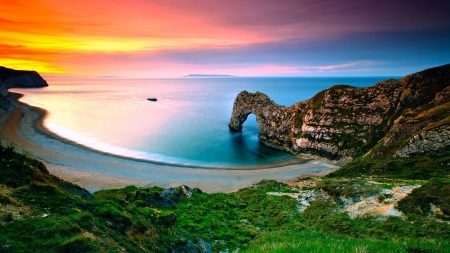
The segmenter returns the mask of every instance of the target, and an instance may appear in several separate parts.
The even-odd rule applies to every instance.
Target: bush
[[[426,215],[430,214],[432,204],[439,208],[443,214],[445,218],[450,218],[450,179],[440,178],[433,178],[419,188],[414,189],[411,194],[410,194],[398,203],[398,209],[407,214],[422,215]]]

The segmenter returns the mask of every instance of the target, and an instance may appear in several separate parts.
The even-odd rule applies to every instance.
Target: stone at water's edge
[[[297,103],[289,107],[279,106],[266,95],[258,92],[254,93],[243,91],[236,97],[229,125],[230,129],[237,131],[242,131],[242,125],[250,113],[255,114],[259,129],[259,137],[263,143],[276,148],[295,153],[312,153],[334,159],[350,156],[354,157],[365,153],[377,146],[385,147],[383,151],[395,156],[407,156],[430,151],[434,154],[444,154],[450,148],[450,141],[448,128],[450,124],[450,65],[445,65],[406,76],[398,80],[391,79],[376,84],[367,88],[358,88],[342,85],[335,86],[320,92],[311,99]]]

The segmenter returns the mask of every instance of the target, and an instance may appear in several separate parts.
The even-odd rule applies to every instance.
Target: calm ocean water
[[[260,143],[257,137],[258,127],[254,116],[250,115],[244,124],[242,133],[229,132],[228,125],[234,100],[239,91],[246,90],[252,92],[260,91],[265,93],[278,104],[289,106],[296,102],[310,98],[318,92],[336,84],[346,84],[359,87],[369,86],[388,77],[354,77],[350,78],[335,77],[331,78],[194,78],[160,79],[82,79],[48,78],[49,87],[38,89],[13,89],[12,91],[25,94],[21,101],[48,110],[49,114],[44,123],[51,131],[62,137],[97,150],[118,155],[158,162],[182,165],[216,167],[235,167],[267,165],[291,160],[295,158],[283,152],[266,147]],[[146,101],[151,97],[158,98],[157,102]]]

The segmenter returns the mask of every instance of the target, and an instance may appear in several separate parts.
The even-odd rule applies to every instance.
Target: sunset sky
[[[400,76],[427,68],[450,63],[450,0],[409,1],[377,0],[352,1],[348,0],[288,0],[242,0],[71,0],[58,1],[44,0],[2,0],[0,7],[0,65],[12,68],[36,70],[44,75],[146,77],[176,77],[193,73],[212,74],[229,74],[243,76],[357,76],[365,75],[378,76],[395,75]]]

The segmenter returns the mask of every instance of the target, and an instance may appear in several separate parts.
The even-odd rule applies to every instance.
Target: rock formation
[[[259,128],[259,138],[267,145],[293,153],[311,153],[334,159],[338,159],[347,156],[355,157],[371,151],[372,155],[389,151],[392,156],[408,156],[424,153],[440,154],[446,151],[450,145],[449,135],[450,117],[450,64],[422,71],[397,80],[392,79],[381,82],[367,88],[359,88],[342,85],[335,86],[320,92],[308,100],[299,102],[289,107],[279,106],[263,93],[250,93],[246,91],[241,92],[235,100],[229,126],[232,130],[241,131],[243,123],[250,113],[255,113]]]
[[[5,97],[8,93],[7,89],[4,85],[0,79],[0,95],[1,97]]]
[[[14,70],[0,66],[0,84],[2,87],[0,90],[3,95],[5,89],[12,88],[27,88],[44,87],[48,86],[47,82],[35,71]]]
[[[434,155],[439,154],[450,154],[450,125],[443,125],[445,126],[438,127],[429,131],[422,131],[421,133],[410,138],[406,146],[401,149],[395,152],[395,156],[400,157],[408,157],[415,154],[430,154]]]
[[[3,111],[12,110],[13,106],[9,101],[4,98],[8,95],[7,89],[12,88],[31,88],[44,87],[48,86],[47,82],[35,71],[16,70],[3,67],[0,66],[0,110]]]

